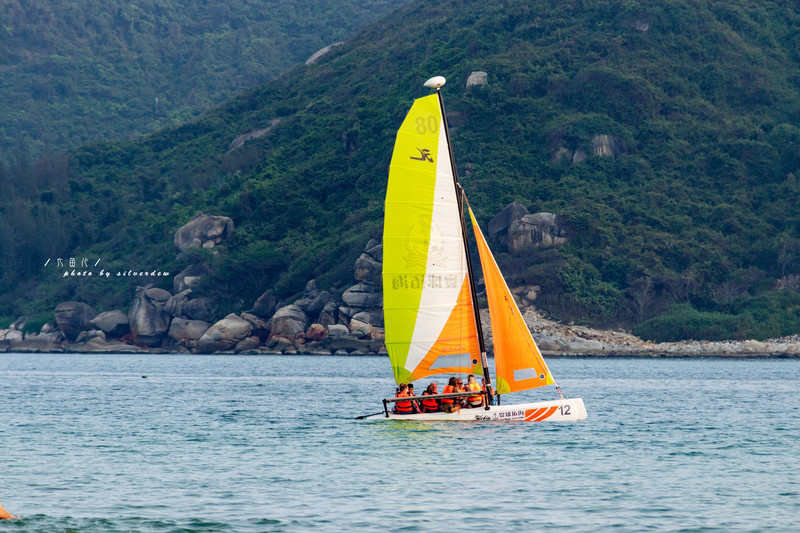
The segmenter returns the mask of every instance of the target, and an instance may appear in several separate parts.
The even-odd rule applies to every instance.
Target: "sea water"
[[[566,396],[584,398],[589,419],[578,423],[449,422],[364,421],[354,417],[382,410],[380,399],[395,393],[387,358],[376,357],[0,354],[0,502],[20,519],[0,522],[0,531],[148,532],[303,531],[595,531],[800,531],[800,360],[644,359],[549,359],[550,367]],[[555,398],[550,388],[504,396],[503,403]]]

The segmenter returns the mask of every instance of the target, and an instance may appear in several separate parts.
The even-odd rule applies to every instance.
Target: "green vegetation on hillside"
[[[279,2],[269,0],[212,2],[160,0],[83,0],[79,3],[62,0],[11,0],[0,3],[0,92],[5,104],[0,119],[0,161],[20,156],[20,152],[59,151],[102,139],[131,139],[171,124],[184,122],[241,91],[272,78],[296,63],[303,62],[322,47],[347,39],[354,32],[403,4],[407,0],[286,0]]]
[[[178,269],[193,259],[176,257],[170,237],[197,210],[232,217],[238,230],[216,258],[214,280],[202,290],[223,297],[228,310],[247,308],[264,289],[289,298],[314,277],[325,287],[351,282],[353,261],[369,238],[380,238],[387,167],[394,135],[412,99],[428,93],[420,84],[435,73],[449,78],[444,91],[461,179],[482,225],[512,200],[565,217],[571,232],[569,245],[524,257],[498,253],[515,282],[541,285],[539,306],[559,318],[600,325],[641,326],[641,335],[662,339],[700,335],[757,338],[798,333],[796,321],[775,318],[794,313],[795,292],[771,293],[780,278],[789,287],[800,270],[799,192],[800,135],[800,9],[786,1],[573,1],[446,2],[426,0],[408,5],[311,66],[297,67],[278,79],[235,98],[201,118],[130,143],[111,142],[75,149],[72,154],[0,171],[3,188],[23,172],[27,188],[0,211],[0,237],[17,245],[0,249],[0,277],[13,291],[0,296],[0,316],[41,312],[61,299],[80,298],[99,307],[121,306],[133,287],[118,281],[98,290],[96,280],[62,280],[40,265],[53,256],[91,256],[118,263]],[[593,156],[592,137],[610,134],[623,148],[616,157]],[[268,126],[280,119],[267,135],[228,151],[235,136]],[[471,70],[489,73],[489,86],[466,91],[464,83]],[[590,155],[580,163],[554,157],[561,148]],[[45,241],[34,237],[50,231],[59,238]],[[42,298],[22,298],[34,290],[42,290]]]

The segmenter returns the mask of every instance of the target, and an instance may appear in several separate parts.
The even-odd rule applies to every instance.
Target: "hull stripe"
[[[526,411],[525,416],[525,421],[538,422],[550,417],[558,408],[557,406],[553,406],[549,407],[544,407],[533,410]]]
[[[533,419],[543,412],[544,412],[546,408],[542,407],[543,408],[532,409],[534,410],[528,410],[525,412],[525,416],[524,420],[527,421],[533,421]]]
[[[551,407],[547,409],[545,413],[535,419],[536,422],[541,421],[553,415],[558,408],[557,406],[551,406]]]

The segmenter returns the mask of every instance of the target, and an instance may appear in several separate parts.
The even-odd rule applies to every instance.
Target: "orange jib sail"
[[[470,215],[478,248],[485,283],[493,337],[497,393],[504,394],[554,384],[554,380],[517,306],[470,208]]]

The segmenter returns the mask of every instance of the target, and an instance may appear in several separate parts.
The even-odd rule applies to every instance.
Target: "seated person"
[[[466,407],[471,408],[482,407],[484,404],[484,398],[482,394],[474,396],[468,396],[466,399]],[[480,392],[481,388],[476,381],[474,375],[469,375],[467,384],[465,388],[467,392],[471,391]]]
[[[440,401],[442,411],[447,412],[451,412],[459,410],[461,407],[461,402],[455,398],[442,398]],[[457,381],[455,377],[451,377],[449,380],[448,385],[444,387],[442,394],[447,394],[456,392],[460,392],[456,390],[457,385]]]
[[[421,401],[422,413],[432,413],[441,412],[439,401],[434,398],[432,399],[424,399]],[[437,384],[433,381],[426,389],[423,393],[423,396],[430,395],[434,395],[438,394],[437,389]]]
[[[413,408],[412,401],[408,401],[401,401],[395,402],[395,412],[398,414],[413,414]],[[398,393],[396,397],[401,398],[410,397],[407,384],[401,384]]]

